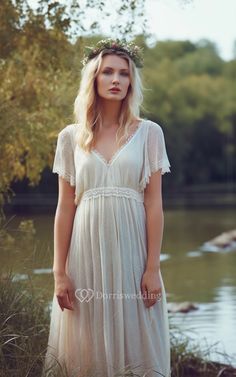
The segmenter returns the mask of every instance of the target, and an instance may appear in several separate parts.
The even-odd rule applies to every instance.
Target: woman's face
[[[97,91],[99,96],[105,99],[111,100],[115,100],[119,101],[125,98],[127,94],[130,83],[129,65],[126,59],[113,54],[114,55],[107,55],[103,56],[101,65],[100,70],[96,79],[97,87]]]

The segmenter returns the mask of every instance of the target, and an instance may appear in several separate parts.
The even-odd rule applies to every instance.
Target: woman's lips
[[[108,91],[115,92],[120,92],[122,90],[115,88],[113,88]]]

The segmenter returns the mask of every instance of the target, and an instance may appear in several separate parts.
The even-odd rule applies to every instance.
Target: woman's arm
[[[65,265],[69,246],[71,237],[72,229],[76,207],[74,203],[74,194],[75,188],[71,186],[67,181],[59,176],[58,181],[59,187],[58,198],[58,202],[55,216],[54,225],[54,257],[53,272],[57,274],[65,274]]]
[[[144,203],[146,215],[147,252],[147,258],[145,270],[142,280],[141,289],[142,287],[142,293],[148,295],[149,298],[145,301],[146,306],[148,307],[154,304],[157,300],[156,295],[161,293],[161,284],[159,275],[160,265],[160,255],[162,242],[164,223],[164,219],[162,203],[162,182],[161,169],[151,175],[148,183],[144,191]]]
[[[147,259],[146,270],[157,272],[160,267],[160,255],[163,235],[164,223],[164,219],[162,201],[162,194],[161,187],[162,181],[161,170],[159,170],[151,175],[149,183],[144,191],[144,203],[146,214],[146,221],[147,243],[147,252],[148,254]]]
[[[74,194],[75,188],[70,185],[65,179],[59,176],[58,181],[59,186],[58,201],[54,223],[54,255],[53,270],[55,282],[55,292],[57,296],[59,304],[62,310],[65,308],[72,309],[72,303],[74,299],[74,294],[72,285],[69,278],[66,274],[65,268],[68,251],[70,243],[73,224],[76,207],[74,203]]]

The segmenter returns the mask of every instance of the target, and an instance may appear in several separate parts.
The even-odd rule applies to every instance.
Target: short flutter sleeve
[[[75,174],[74,151],[74,144],[72,138],[71,125],[67,126],[58,133],[57,143],[52,172],[56,173],[70,183],[71,186],[75,186]]]
[[[170,169],[170,164],[169,159],[167,154],[165,140],[163,131],[160,125],[154,122],[150,121],[147,130],[145,142],[144,153],[144,162],[142,178],[141,183],[141,189],[143,190],[149,182],[149,177],[150,179],[151,174],[161,169],[161,173],[162,175],[167,172],[171,172]]]

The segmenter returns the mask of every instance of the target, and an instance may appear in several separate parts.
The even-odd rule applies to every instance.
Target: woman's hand
[[[66,274],[67,273],[63,273],[57,274],[59,273],[54,273],[54,279],[55,291],[54,289],[58,302],[58,303],[62,311],[64,311],[64,308],[71,310],[73,310],[74,298],[74,289],[72,283],[70,279]]]
[[[161,283],[160,279],[159,270],[153,271],[146,270],[143,275],[142,277],[141,284],[141,290],[145,305],[147,308],[153,305],[159,300],[161,299],[162,290],[161,287]]]

